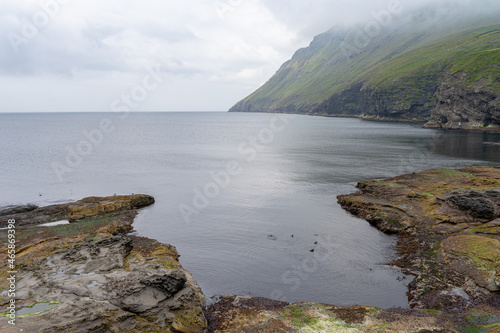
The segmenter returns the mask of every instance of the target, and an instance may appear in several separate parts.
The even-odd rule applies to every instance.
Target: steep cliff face
[[[496,17],[461,21],[447,16],[441,26],[432,25],[419,15],[410,18],[394,19],[391,24],[380,28],[380,33],[371,37],[361,48],[357,39],[363,30],[335,28],[314,38],[309,47],[298,50],[290,60],[284,63],[274,76],[263,86],[231,108],[230,112],[274,112],[339,116],[350,116],[380,119],[429,121],[429,127],[464,128],[495,125],[497,121],[499,84],[498,71],[500,39],[500,26]],[[468,75],[464,82],[459,79],[461,70]],[[490,69],[496,70],[496,75]]]
[[[461,63],[454,65],[445,74],[435,95],[436,105],[432,112],[432,116],[425,127],[432,128],[459,129],[477,129],[500,130],[500,48],[471,55]]]
[[[315,107],[311,113],[332,116],[360,116],[364,118],[398,120],[425,120],[429,119],[433,106],[433,96],[438,87],[438,83],[441,75],[438,73],[433,73],[424,77],[403,79],[395,86],[379,89],[360,83],[332,96],[321,104]],[[422,87],[417,90],[412,89],[409,85],[415,85]]]
[[[342,63],[344,57],[341,51],[341,45],[348,32],[342,29],[333,29],[315,37],[308,47],[298,50],[290,60],[284,63],[274,76],[270,78],[268,82],[251,95],[234,106],[230,111],[235,112],[266,112],[305,113],[312,112],[317,105],[331,95],[329,91],[334,82],[334,78],[345,74],[345,70],[338,65]]]

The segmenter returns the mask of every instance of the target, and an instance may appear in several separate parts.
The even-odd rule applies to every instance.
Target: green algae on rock
[[[178,261],[179,255],[174,247],[146,238],[129,235],[137,209],[153,203],[153,197],[142,195],[85,198],[75,203],[31,209],[13,208],[3,214],[16,214],[16,305],[18,309],[30,306],[41,300],[60,303],[57,308],[16,318],[16,330],[22,329],[28,332],[205,332],[207,324],[203,313],[206,304],[203,293],[188,271],[182,268]],[[6,290],[7,257],[5,253],[0,253],[0,290]],[[70,218],[74,223],[39,229],[36,225],[51,219]],[[7,323],[7,318],[0,317],[0,331],[6,332],[13,327]],[[0,306],[6,308],[10,300],[3,292],[0,296]],[[6,231],[0,231],[0,237],[6,237]],[[23,221],[22,217],[26,212],[28,221]]]
[[[500,169],[489,167],[470,167],[459,170],[437,169],[405,175],[382,181],[369,181],[358,184],[359,193],[337,197],[339,202],[348,211],[365,219],[384,232],[398,234],[399,238],[397,249],[400,256],[394,264],[415,275],[415,279],[409,286],[409,300],[412,307],[448,310],[463,310],[473,307],[477,303],[495,296],[500,286],[498,273],[500,254],[500,181]]]
[[[462,324],[462,319],[451,318],[446,314],[439,311],[430,312],[422,310],[391,309],[385,310],[367,306],[338,307],[332,305],[317,303],[298,303],[292,304],[255,297],[224,296],[218,302],[207,307],[206,313],[209,324],[209,332],[219,333],[232,332],[289,332],[302,333],[325,332],[344,332],[348,333],[367,332],[459,332]],[[485,321],[481,318],[481,323]]]

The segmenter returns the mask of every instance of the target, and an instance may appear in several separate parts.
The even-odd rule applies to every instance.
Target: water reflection
[[[494,162],[500,162],[500,133],[485,133],[473,132],[451,131],[443,131],[437,134],[432,145],[433,152],[453,157],[483,160]]]
[[[249,162],[238,151],[238,146],[268,126],[274,115],[262,114],[192,113],[132,114],[66,178],[66,182],[56,182],[52,162],[64,162],[68,145],[75,147],[83,136],[75,134],[94,127],[102,117],[114,118],[112,114],[30,115],[0,116],[1,171],[0,204],[35,202],[40,205],[80,199],[87,196],[120,193],[147,193],[155,196],[156,204],[140,213],[133,226],[139,234],[175,245],[181,254],[181,263],[191,271],[206,295],[231,294],[271,297],[276,290],[281,292],[278,297],[292,302],[312,301],[345,305],[363,304],[381,307],[407,306],[406,284],[409,280],[400,281],[401,273],[383,265],[393,259],[395,239],[380,232],[364,220],[351,216],[337,204],[337,195],[353,192],[358,181],[390,177],[433,168],[458,168],[478,164],[499,163],[500,135],[428,130],[417,124],[383,123],[344,118],[297,117]],[[232,180],[207,207],[191,217],[191,224],[186,223],[178,208],[182,204],[192,205],[194,192],[213,180],[210,175],[225,170],[228,161],[240,161],[243,172]],[[311,272],[301,266],[322,253],[320,239],[332,239],[335,245],[330,256]]]

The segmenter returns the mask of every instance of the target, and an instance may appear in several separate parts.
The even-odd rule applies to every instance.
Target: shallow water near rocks
[[[25,307],[21,308],[18,310],[16,310],[16,316],[23,316],[37,314],[37,313],[55,309],[60,305],[57,303],[50,303],[40,302],[38,303],[37,303],[31,307]]]
[[[40,224],[37,226],[44,227],[49,227],[63,225],[69,224],[71,223],[67,220],[62,220],[60,221],[52,222],[41,224]]]
[[[422,129],[416,124],[370,122],[356,119],[295,116],[258,114],[198,113],[133,114],[123,121],[118,114],[34,114],[18,115],[0,114],[0,155],[1,159],[0,206],[22,203],[50,204],[77,200],[87,196],[139,193],[151,194],[156,198],[156,204],[140,212],[134,224],[137,234],[175,245],[180,253],[183,266],[191,271],[209,300],[213,295],[230,294],[270,297],[291,302],[312,301],[343,305],[361,304],[382,307],[407,306],[406,285],[411,279],[387,264],[394,258],[395,237],[384,235],[366,222],[347,213],[338,206],[336,195],[354,192],[357,181],[379,179],[432,168],[459,167],[479,164],[496,165],[500,163],[500,136],[496,134],[449,132]],[[116,130],[103,136],[102,142],[92,147],[92,151],[60,179],[53,168],[54,163],[65,165],[68,153],[88,138],[82,132],[93,131],[105,117],[112,120]],[[220,175],[227,171],[229,161],[238,161],[241,172],[227,179]],[[183,204],[195,211],[187,220],[178,208]],[[200,199],[198,194],[208,189],[208,198]],[[255,149],[251,142],[260,136],[265,143],[257,141]]]

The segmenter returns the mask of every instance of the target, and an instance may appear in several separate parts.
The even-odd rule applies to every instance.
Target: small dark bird
[[[313,243],[316,245],[319,243],[317,241]]]
[[[316,250],[312,249],[311,248],[310,252],[314,252]]]
[[[293,233],[291,236],[292,237],[294,237]]]

